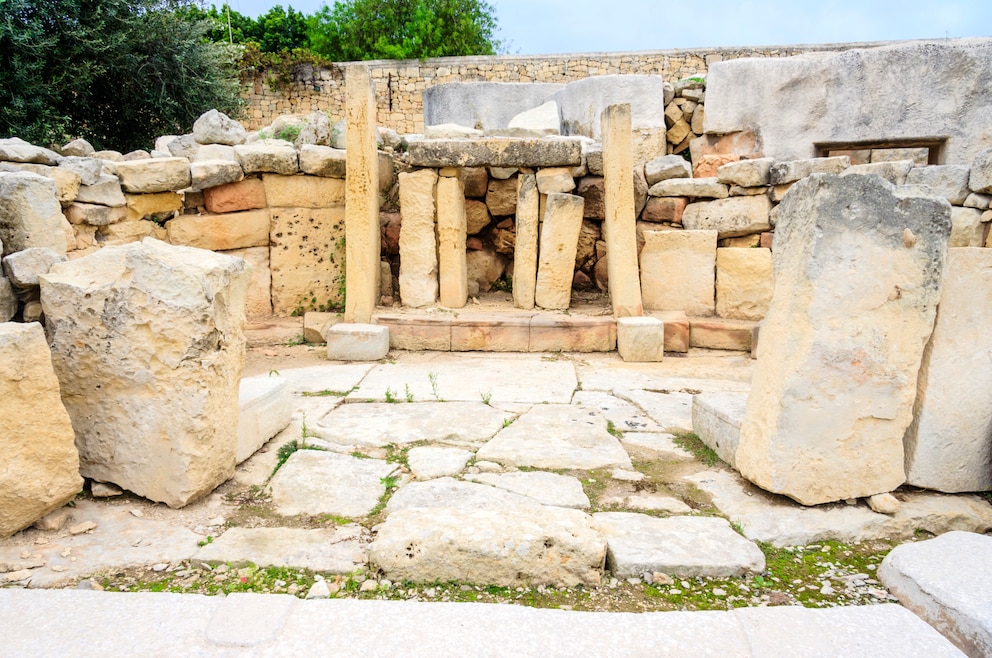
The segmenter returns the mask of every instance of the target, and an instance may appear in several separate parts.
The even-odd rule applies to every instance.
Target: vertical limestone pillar
[[[399,190],[402,222],[399,235],[400,267],[399,275],[400,297],[403,304],[413,307],[423,307],[435,304],[438,297],[438,267],[437,244],[435,229],[435,196],[438,177],[434,169],[423,169],[415,172],[399,174]]]
[[[513,300],[516,307],[524,309],[534,309],[538,259],[538,245],[540,216],[539,211],[540,207],[539,198],[545,196],[538,193],[535,174],[526,173],[518,175],[518,195],[516,211],[516,232],[514,252],[513,285]]]
[[[439,271],[440,305],[452,308],[463,308],[467,301],[466,220],[463,182],[457,177],[439,177],[437,185],[438,249]]]
[[[578,239],[581,228],[584,204],[584,198],[575,195],[559,193],[548,194],[546,213],[541,232],[540,251],[535,298],[537,306],[547,309],[565,310],[569,307],[571,290]]]
[[[346,151],[345,231],[346,237],[346,290],[345,323],[369,323],[375,306],[378,284],[380,240],[379,229],[379,166],[376,139],[376,107],[373,82],[368,67],[361,65],[350,65],[346,72]]]
[[[601,115],[601,128],[603,147],[605,198],[605,211],[604,232],[607,243],[607,260],[609,280],[609,292],[615,317],[639,316],[643,314],[639,276],[636,237],[636,219],[633,184],[633,153],[631,131],[631,110],[629,104],[610,105]]]

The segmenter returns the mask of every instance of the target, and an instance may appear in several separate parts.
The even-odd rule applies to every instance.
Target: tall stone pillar
[[[439,177],[437,185],[437,213],[440,305],[451,308],[463,308],[467,301],[466,220],[463,182],[458,177]]]
[[[376,107],[373,82],[368,67],[363,65],[350,65],[346,72],[346,151],[345,231],[346,239],[346,288],[345,323],[368,323],[377,303],[380,244],[379,221],[379,167],[376,138]]]
[[[537,306],[547,309],[562,310],[568,309],[570,302],[570,296],[579,234],[581,230],[584,200],[581,196],[559,193],[548,194],[546,213],[541,232],[540,252],[535,299]]]
[[[537,276],[540,213],[539,193],[536,184],[536,175],[531,173],[521,173],[518,177],[518,194],[516,212],[516,231],[514,253],[513,282],[513,300],[516,307],[529,310],[534,308]]]
[[[399,239],[400,261],[399,279],[400,297],[403,304],[412,307],[422,307],[436,304],[438,296],[438,262],[435,224],[436,209],[435,195],[438,175],[434,169],[422,169],[414,172],[399,173],[399,189],[402,220]]]
[[[604,231],[607,243],[607,261],[609,280],[609,292],[615,317],[639,316],[643,314],[639,276],[636,237],[636,219],[633,184],[633,152],[631,130],[631,110],[629,104],[610,105],[601,115],[601,127],[603,147],[605,198],[605,212]]]

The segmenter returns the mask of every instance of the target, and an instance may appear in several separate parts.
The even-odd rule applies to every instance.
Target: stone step
[[[705,392],[694,396],[692,406],[692,428],[702,442],[714,451],[723,461],[732,466],[736,464],[735,455],[740,439],[740,428],[743,421],[748,394],[743,392]]]
[[[690,347],[750,352],[752,348],[753,335],[758,323],[754,321],[738,320],[715,317],[689,317],[690,326],[689,343]]]

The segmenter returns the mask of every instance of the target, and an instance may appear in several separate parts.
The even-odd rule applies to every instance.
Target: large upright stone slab
[[[718,248],[716,252],[716,312],[720,317],[747,320],[759,320],[764,317],[772,297],[774,276],[771,250],[767,248]]]
[[[369,323],[378,297],[378,266],[380,246],[379,217],[379,168],[376,138],[376,105],[373,82],[368,67],[360,64],[347,67],[345,84],[346,98],[347,147],[345,205],[347,209],[345,225],[346,243],[346,293],[344,321],[350,323]]]
[[[48,247],[63,255],[66,253],[66,242],[62,227],[63,217],[57,197],[56,185],[52,179],[28,172],[10,173],[0,171],[0,241],[3,247],[3,256],[32,247]]]
[[[540,217],[539,213],[540,201],[535,174],[522,173],[517,177],[517,197],[515,231],[513,279],[513,300],[516,307],[524,309],[533,309],[535,304],[538,264],[538,250]]]
[[[992,486],[992,361],[988,345],[987,328],[992,320],[992,250],[984,248],[954,248],[948,250],[936,323],[924,357],[917,385],[918,389],[914,419],[905,436],[905,463],[907,484],[951,493],[989,490]]]
[[[295,312],[340,306],[345,274],[345,208],[339,206],[319,209],[303,208],[270,208],[270,245],[271,291],[273,311],[276,315],[287,316]]]
[[[41,324],[0,323],[0,399],[4,400],[0,413],[0,444],[4,457],[3,473],[0,479],[0,537],[6,537],[30,525],[46,514],[70,501],[82,488],[83,481],[79,474],[79,463],[72,425],[59,395],[59,384],[52,366],[50,353]]]
[[[569,308],[577,243],[582,224],[582,218],[584,202],[582,197],[569,194],[554,193],[548,196],[540,239],[540,251],[535,294],[535,304],[541,308],[563,310]]]
[[[80,452],[80,474],[98,481],[111,482],[150,499],[178,508],[202,496],[233,475],[238,441],[238,384],[245,359],[245,307],[250,274],[243,260],[192,248],[171,246],[150,238],[141,242],[104,248],[81,259],[57,265],[41,279],[42,300],[55,369],[62,386],[62,397],[71,418]]]
[[[434,170],[424,169],[414,172],[400,172],[399,177],[399,189],[402,220],[399,239],[400,259],[399,281],[400,297],[404,305],[412,307],[423,307],[435,304],[438,297],[438,267],[437,240],[435,232],[435,190],[438,177]]]
[[[437,197],[439,284],[439,296],[441,305],[450,308],[463,308],[467,301],[466,220],[463,184],[459,178],[440,177],[437,183]]]
[[[638,316],[643,314],[641,289],[637,265],[636,216],[634,209],[633,174],[633,156],[631,134],[631,105],[625,104],[608,106],[601,114],[605,192],[605,211],[604,231],[607,243],[607,260],[610,298],[615,317]]]
[[[911,422],[917,375],[934,322],[950,228],[950,207],[945,200],[922,194],[919,188],[898,188],[877,177],[816,174],[795,184],[779,207],[774,256],[776,289],[762,328],[755,371],[736,458],[741,474],[762,488],[789,496],[806,505],[889,492],[904,482],[902,435]]]
[[[432,126],[449,123],[489,130],[507,128],[510,122],[517,114],[537,107],[546,102],[551,95],[565,87],[561,84],[538,83],[471,82],[449,82],[431,86],[422,92],[424,126]]]
[[[943,161],[949,164],[971,164],[977,154],[989,146],[984,131],[992,121],[992,106],[985,90],[981,94],[984,102],[975,102],[975,90],[992,89],[992,41],[985,39],[944,39],[937,41],[915,41],[829,54],[813,53],[785,58],[745,58],[713,63],[707,70],[705,129],[707,133],[726,134],[750,129],[758,133],[763,154],[781,161],[813,157],[816,144],[849,144],[896,139],[918,139],[934,135],[947,135],[942,150]]]
[[[712,315],[714,308],[714,276],[717,247],[717,230],[684,230],[680,231],[644,231],[645,244],[640,255],[641,281],[641,293],[646,309],[669,311],[683,311],[689,315],[704,316]]]

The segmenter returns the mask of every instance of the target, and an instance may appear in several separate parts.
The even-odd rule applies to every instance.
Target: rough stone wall
[[[656,74],[672,81],[704,73],[713,62],[749,57],[786,57],[815,51],[839,51],[881,45],[877,43],[837,44],[710,48],[613,53],[589,53],[530,56],[464,57],[417,60],[380,60],[360,63],[369,67],[376,87],[377,125],[391,127],[401,133],[418,133],[423,131],[422,92],[429,87],[445,82],[530,82],[563,83],[594,76],[612,74]],[[271,89],[262,74],[245,86],[243,95],[248,105],[244,126],[251,130],[268,125],[281,114],[326,111],[336,120],[344,116],[344,70],[349,63],[323,69],[306,69],[288,92]]]

